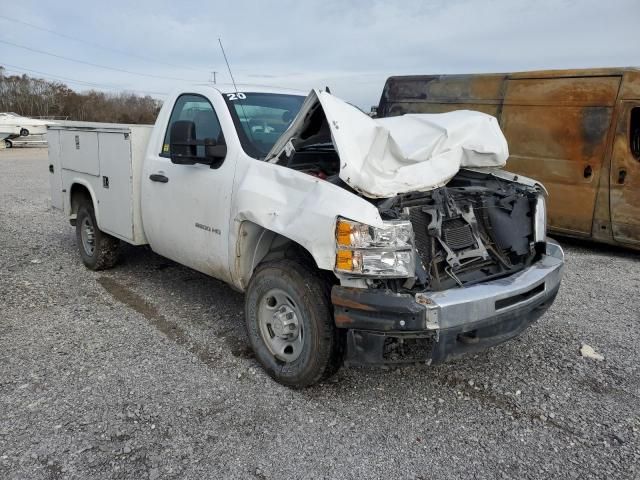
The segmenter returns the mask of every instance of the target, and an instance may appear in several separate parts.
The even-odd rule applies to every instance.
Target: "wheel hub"
[[[286,291],[279,289],[272,289],[262,297],[258,310],[258,322],[260,333],[265,345],[272,355],[279,360],[286,362],[293,362],[300,356],[303,347],[304,333],[301,316],[298,307]]]
[[[275,334],[279,337],[285,339],[294,339],[298,334],[298,322],[296,313],[292,308],[286,305],[282,305],[273,315],[272,327]]]
[[[93,255],[95,248],[95,230],[93,225],[89,218],[85,217],[82,224],[81,231],[81,237],[83,245],[85,252],[89,255]]]

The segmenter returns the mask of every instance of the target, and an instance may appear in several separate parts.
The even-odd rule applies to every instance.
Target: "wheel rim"
[[[299,309],[288,294],[282,289],[272,289],[261,298],[258,310],[258,321],[261,335],[264,342],[271,354],[278,359],[285,362],[293,362],[299,357],[302,351],[304,339],[304,333]]]
[[[93,256],[95,249],[95,229],[91,220],[88,216],[83,219],[81,226],[81,238],[84,250],[89,256]]]

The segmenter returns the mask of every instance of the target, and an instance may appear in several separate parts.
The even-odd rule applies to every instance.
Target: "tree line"
[[[0,66],[0,112],[12,112],[29,117],[43,117],[82,121],[141,124],[153,124],[163,102],[148,96],[140,96],[130,92],[108,93],[93,90],[78,92],[71,89],[64,83],[31,77],[27,75],[6,75],[4,67]]]

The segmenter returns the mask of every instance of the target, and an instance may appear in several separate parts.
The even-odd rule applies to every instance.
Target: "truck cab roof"
[[[308,91],[299,90],[295,89],[253,84],[219,84],[204,83],[200,84],[192,84],[191,87],[199,90],[206,89],[215,90],[222,94],[232,93],[240,91],[263,93],[283,94],[303,96],[307,96]],[[180,94],[189,91],[189,85],[172,91],[173,95]]]

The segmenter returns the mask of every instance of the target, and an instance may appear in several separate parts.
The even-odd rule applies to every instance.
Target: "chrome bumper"
[[[453,289],[437,292],[416,294],[416,302],[426,307],[426,330],[437,330],[453,328],[464,326],[473,328],[474,323],[482,323],[497,317],[502,317],[512,312],[526,310],[528,306],[533,307],[556,294],[560,284],[564,262],[564,253],[559,245],[548,238],[546,253],[539,261],[527,268],[511,276],[475,285],[470,287]]]
[[[438,363],[465,354],[474,353],[504,342],[520,334],[540,317],[551,306],[559,289],[564,262],[564,255],[560,245],[548,239],[546,254],[531,266],[511,276],[466,287],[437,292],[420,293],[415,296],[384,291],[336,286],[331,290],[335,324],[338,328],[345,329],[347,347],[345,363],[352,365],[390,363],[385,351],[388,341],[418,339],[426,344],[422,358],[432,363]]]

